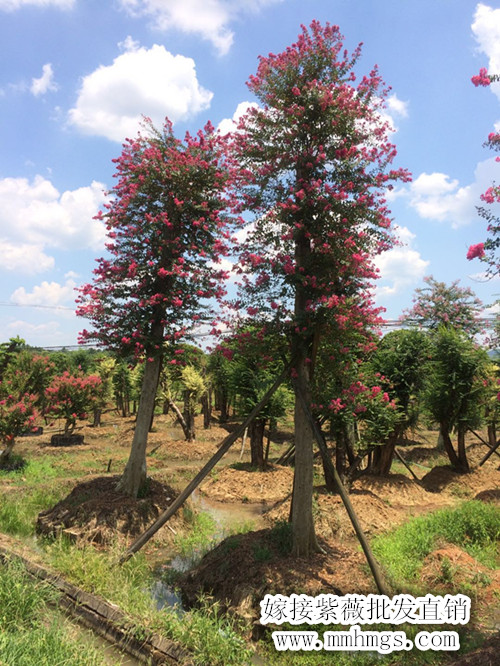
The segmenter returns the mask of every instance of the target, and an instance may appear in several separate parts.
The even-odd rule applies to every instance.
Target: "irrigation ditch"
[[[0,560],[2,564],[13,559],[21,562],[29,575],[36,581],[43,581],[59,592],[59,608],[84,627],[88,628],[119,650],[133,657],[136,663],[143,663],[153,665],[189,666],[193,664],[189,652],[180,645],[155,633],[150,631],[139,634],[125,614],[116,606],[93,594],[88,593],[66,580],[60,575],[33,561],[23,553],[18,552],[6,539],[4,535],[0,535]]]

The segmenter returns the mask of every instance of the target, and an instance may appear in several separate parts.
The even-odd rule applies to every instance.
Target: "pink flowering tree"
[[[360,462],[372,445],[379,445],[386,439],[388,423],[394,420],[394,407],[386,393],[380,391],[380,381],[367,366],[366,361],[376,350],[380,333],[381,309],[375,307],[368,292],[361,291],[356,295],[337,304],[336,308],[328,311],[328,316],[322,326],[322,339],[317,352],[312,383],[313,411],[319,422],[327,427],[330,438],[335,443],[335,465],[341,479],[347,480],[358,468]],[[327,489],[337,491],[335,481],[330,475],[328,467],[323,464]]]
[[[0,383],[0,438],[1,442],[0,461],[0,467],[7,463],[15,443],[17,437],[34,429],[36,417],[43,415],[46,407],[45,394],[45,389],[49,385],[54,372],[54,365],[46,355],[42,355],[20,348],[10,356],[9,360],[2,372],[2,377]]]
[[[449,285],[436,280],[431,276],[423,278],[426,286],[415,290],[413,300],[414,306],[410,309],[405,311],[401,317],[402,323],[432,330],[436,330],[440,326],[450,327],[461,330],[472,338],[483,329],[479,318],[483,305],[481,301],[470,288],[460,287],[458,279]]]
[[[488,235],[485,241],[470,245],[466,256],[469,261],[478,258],[487,265],[487,273],[492,277],[500,273],[500,260],[498,256],[498,250],[500,246],[500,220],[497,206],[500,202],[500,186],[493,183],[481,196],[481,200],[485,205],[478,206],[478,213],[486,222]],[[479,74],[472,77],[472,83],[477,87],[482,86],[487,87],[500,80],[500,76],[488,74],[486,68],[481,68]],[[489,134],[485,146],[496,152],[500,152],[500,132],[494,131]],[[500,157],[495,158],[498,162]]]
[[[95,341],[124,355],[134,354],[145,362],[141,394],[130,456],[118,486],[121,491],[135,497],[146,480],[146,444],[153,411],[165,342],[174,343],[184,336],[188,329],[212,316],[205,302],[224,295],[223,281],[227,274],[219,268],[220,257],[227,252],[228,234],[225,213],[229,202],[225,194],[230,169],[224,142],[209,124],[195,136],[187,134],[183,142],[174,136],[170,121],[159,131],[146,121],[146,133],[126,142],[119,158],[115,160],[117,181],[111,193],[111,199],[99,216],[106,225],[108,232],[107,256],[98,260],[93,282],[80,289],[78,314],[89,319],[95,328],[82,332],[82,339]]]
[[[66,371],[60,375],[54,377],[51,383],[45,390],[45,414],[53,418],[64,420],[64,435],[72,434],[78,420],[87,418],[88,413],[102,403],[102,394],[105,387],[99,375],[75,375]]]
[[[369,258],[391,246],[390,222],[384,196],[393,181],[409,179],[407,172],[390,168],[396,152],[388,138],[390,128],[381,115],[387,93],[376,67],[356,83],[355,67],[361,53],[360,46],[351,55],[343,48],[343,38],[337,26],[322,26],[315,20],[309,28],[303,27],[297,41],[280,54],[261,57],[256,75],[250,77],[248,85],[260,104],[250,110],[241,120],[233,140],[246,183],[242,188],[246,207],[256,215],[242,249],[239,263],[242,279],[241,302],[250,317],[258,313],[286,324],[294,373],[299,389],[310,404],[315,360],[326,316],[363,288],[376,275]],[[291,516],[294,555],[307,556],[317,549],[312,510],[313,474],[313,437],[310,424],[297,400],[295,410],[295,475]]]
[[[35,397],[37,411],[41,416],[45,415],[46,401],[45,391],[55,374],[55,365],[47,355],[43,354],[34,353],[27,350],[21,350],[12,360],[8,367],[5,375],[5,379],[10,388],[10,392],[16,395],[34,395]]]
[[[30,430],[34,425],[37,414],[36,407],[36,402],[37,396],[33,394],[25,393],[15,395],[10,392],[11,388],[4,382],[0,382],[0,469],[7,464],[13,449],[16,438],[20,435]]]

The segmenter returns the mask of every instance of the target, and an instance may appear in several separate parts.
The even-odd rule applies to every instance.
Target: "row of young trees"
[[[17,436],[31,432],[41,417],[47,423],[55,420],[62,421],[65,435],[72,433],[78,420],[86,418],[89,411],[102,409],[108,398],[107,386],[100,374],[86,374],[80,366],[62,368],[61,355],[55,355],[54,360],[47,355],[29,351],[24,349],[23,341],[16,339],[0,348],[0,438],[2,446],[0,453],[0,468],[9,460]]]
[[[407,431],[423,419],[439,427],[440,439],[452,465],[460,471],[468,471],[465,443],[465,431],[487,423],[494,444],[498,403],[498,385],[497,368],[484,351],[473,342],[474,311],[479,305],[469,292],[454,284],[449,287],[430,278],[426,289],[417,290],[415,307],[404,316],[412,328],[390,332],[371,346],[345,343],[341,363],[319,357],[313,394],[312,412],[334,446],[337,469],[342,477],[351,477],[358,472],[362,460],[366,472],[388,474],[396,445]],[[109,355],[90,351],[75,355],[60,353],[46,355],[20,348],[13,354],[12,345],[3,345],[0,354],[2,377],[0,384],[0,431],[5,444],[1,460],[6,461],[16,437],[34,424],[37,415],[47,420],[63,419],[65,433],[73,432],[77,419],[93,418],[93,426],[99,426],[103,408],[128,416],[136,411],[145,368],[143,363],[128,364]],[[204,428],[210,428],[212,405],[217,409],[220,423],[228,420],[230,404],[236,417],[246,417],[282,370],[283,362],[275,359],[282,357],[287,345],[285,339],[256,325],[248,326],[229,338],[214,353],[206,354],[192,345],[177,346],[175,357],[162,368],[156,400],[157,408],[166,413],[171,411],[183,427],[186,441],[195,439],[195,416],[202,408]],[[291,385],[283,385],[253,422],[249,432],[252,465],[260,469],[266,466],[269,447],[264,448],[264,431],[268,426],[268,445],[277,421],[288,414],[293,401]],[[457,434],[457,450],[452,446],[451,435],[453,429]],[[334,484],[326,472],[327,485],[334,490]],[[445,314],[452,309],[458,314],[456,319]]]

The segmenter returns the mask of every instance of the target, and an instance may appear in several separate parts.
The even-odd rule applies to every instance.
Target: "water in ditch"
[[[254,529],[259,529],[264,525],[263,514],[267,507],[262,503],[226,503],[209,500],[196,491],[191,495],[191,501],[197,509],[209,514],[213,518],[215,528],[212,537],[212,542],[214,546],[221,542],[230,532],[239,526],[251,523]],[[173,586],[164,582],[160,578],[154,583],[151,593],[158,609],[167,607],[182,615],[185,611],[182,604],[182,599]],[[194,566],[204,553],[194,551],[190,557],[178,555],[171,559],[159,572],[160,576],[164,575],[165,571],[170,572],[184,573]],[[265,662],[257,652],[252,657],[251,662],[253,666],[264,666]]]
[[[209,500],[196,491],[191,496],[191,501],[195,508],[210,515],[214,522],[214,530],[211,540],[214,547],[219,543],[232,531],[239,526],[251,523],[254,530],[263,526],[263,514],[266,509],[266,505],[262,503],[226,503]],[[154,583],[152,594],[159,610],[165,606],[176,607],[182,613],[182,601],[171,585],[163,582],[161,578]],[[177,555],[159,569],[160,578],[163,574],[169,574],[184,573],[193,567],[203,555],[203,551],[195,549],[189,556]]]

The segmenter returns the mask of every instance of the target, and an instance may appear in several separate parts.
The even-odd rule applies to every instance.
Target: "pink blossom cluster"
[[[37,415],[36,404],[37,396],[33,394],[27,393],[17,396],[8,393],[9,388],[0,383],[0,395],[2,395],[0,402],[0,441],[12,440],[33,427]]]
[[[54,377],[50,385],[45,391],[46,404],[45,415],[63,419],[65,424],[65,433],[73,432],[77,419],[86,418],[88,411],[101,400],[101,393],[104,387],[101,378],[97,375],[76,375],[66,371],[59,375]]]
[[[477,87],[482,86],[488,86],[491,84],[491,80],[486,68],[480,68],[478,75],[474,75],[471,79],[472,83]]]

